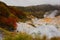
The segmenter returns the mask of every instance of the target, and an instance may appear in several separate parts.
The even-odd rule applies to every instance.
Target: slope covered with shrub
[[[18,22],[18,20],[26,18],[26,15],[21,11],[14,7],[10,7],[5,4],[6,3],[0,2],[0,27],[1,27],[7,30],[15,30],[17,26],[16,22]]]
[[[28,20],[27,16],[32,15],[38,18],[43,18],[43,16],[45,13],[46,12],[54,10],[59,10],[60,11],[59,7],[60,9],[60,6],[56,6],[48,5],[41,5],[33,6],[23,7],[13,6],[9,6],[2,2],[0,2],[0,17],[1,21],[0,19],[0,25],[1,27],[7,29],[5,28],[9,28],[9,31],[11,29],[8,27],[11,27],[12,30],[16,29],[16,25],[17,27],[16,22],[21,21],[23,21]],[[59,13],[58,15],[60,15],[60,12]]]
[[[31,12],[32,14],[33,15],[37,17],[38,18],[43,18],[43,16],[45,13],[46,12],[55,10],[59,10],[59,14],[57,15],[60,15],[60,5],[53,5],[47,4],[43,4],[41,5],[37,5],[33,6],[21,7],[17,6],[15,7],[25,12],[29,12],[27,13]]]

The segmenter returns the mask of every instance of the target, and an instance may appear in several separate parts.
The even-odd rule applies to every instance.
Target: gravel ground
[[[3,35],[0,33],[0,40],[2,40]]]

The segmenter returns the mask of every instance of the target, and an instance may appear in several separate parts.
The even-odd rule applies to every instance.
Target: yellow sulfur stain
[[[50,23],[51,21],[52,23],[52,18],[44,18],[44,22]]]

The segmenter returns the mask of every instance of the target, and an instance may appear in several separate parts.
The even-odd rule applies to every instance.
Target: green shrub
[[[32,36],[25,33],[18,33],[14,35],[12,34],[10,35],[6,35],[3,40],[32,40]]]

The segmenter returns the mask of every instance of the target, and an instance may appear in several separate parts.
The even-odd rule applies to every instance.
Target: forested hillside
[[[39,18],[43,18],[43,16],[45,13],[46,12],[52,11],[55,10],[59,10],[59,15],[60,13],[60,5],[52,5],[48,4],[45,4],[41,5],[32,6],[24,7],[19,7],[17,6],[15,7],[25,12],[30,13],[28,12],[33,13],[31,14]]]
[[[10,31],[11,29],[14,30],[15,29],[17,25],[16,26],[16,22],[21,21],[25,21],[29,19],[26,17],[32,15],[38,18],[43,18],[43,16],[45,13],[46,12],[55,10],[59,10],[58,14],[59,13],[58,15],[60,15],[60,6],[57,6],[53,5],[55,6],[49,5],[41,5],[33,6],[23,7],[13,6],[9,6],[2,2],[0,2],[0,25],[1,27],[6,29],[6,27],[7,29],[8,27]],[[11,27],[11,28],[9,28],[9,27]],[[14,27],[13,29],[12,27]]]

